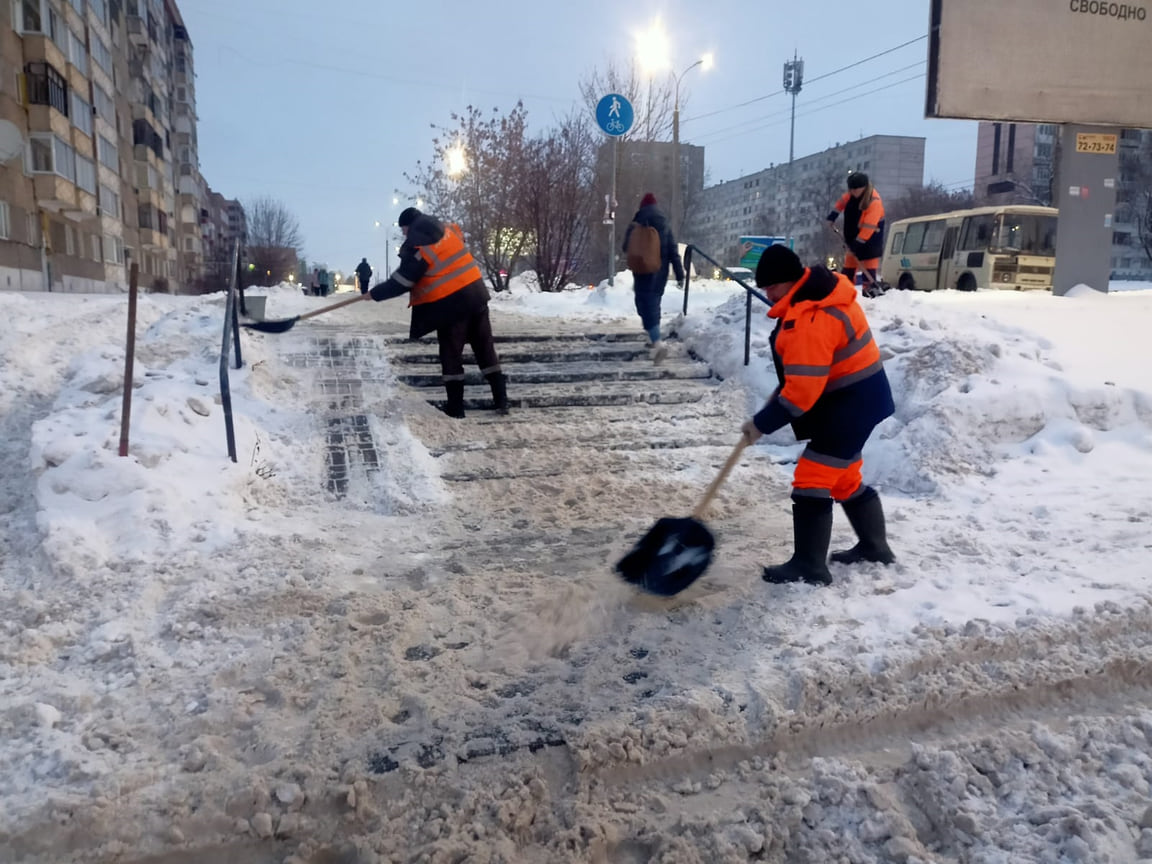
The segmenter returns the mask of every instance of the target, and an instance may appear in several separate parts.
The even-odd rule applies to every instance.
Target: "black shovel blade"
[[[710,564],[715,543],[714,537],[704,524],[693,518],[662,518],[638,541],[633,549],[616,564],[615,570],[626,581],[654,594],[672,596],[685,589],[704,573]]]
[[[281,333],[289,330],[299,321],[300,315],[295,317],[286,319],[246,322],[242,322],[241,326],[255,330],[259,332],[272,333]]]

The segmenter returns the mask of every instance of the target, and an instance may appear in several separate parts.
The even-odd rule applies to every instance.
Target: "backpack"
[[[629,270],[635,275],[645,275],[657,272],[662,264],[660,232],[655,228],[633,222],[626,249],[626,260]]]

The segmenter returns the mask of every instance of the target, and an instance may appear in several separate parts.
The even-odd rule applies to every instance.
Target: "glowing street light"
[[[636,58],[642,71],[650,77],[670,69],[672,65],[670,39],[659,16],[657,16],[646,31],[635,34]]]
[[[467,159],[465,150],[463,144],[458,140],[454,145],[445,152],[446,169],[449,176],[453,178],[458,177],[467,170]]]

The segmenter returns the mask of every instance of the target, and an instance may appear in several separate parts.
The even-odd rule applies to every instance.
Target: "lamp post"
[[[681,229],[681,157],[679,139],[679,92],[680,82],[687,73],[700,65],[705,72],[713,66],[713,57],[712,53],[707,53],[683,70],[678,76],[674,76],[675,85],[674,90],[673,135],[673,183],[672,212],[673,234],[679,240]]]

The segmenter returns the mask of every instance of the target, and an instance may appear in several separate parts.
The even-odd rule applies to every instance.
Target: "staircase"
[[[591,333],[525,333],[495,337],[502,367],[507,377],[510,404],[515,409],[606,406],[644,403],[668,405],[697,402],[716,383],[710,366],[693,357],[680,344],[671,342],[669,356],[660,364],[652,363],[643,334],[615,332]],[[400,382],[427,393],[427,401],[438,408],[444,404],[444,393],[434,339],[415,342],[394,340],[386,349]],[[479,372],[469,349],[465,354],[465,411],[492,408],[491,391]]]

